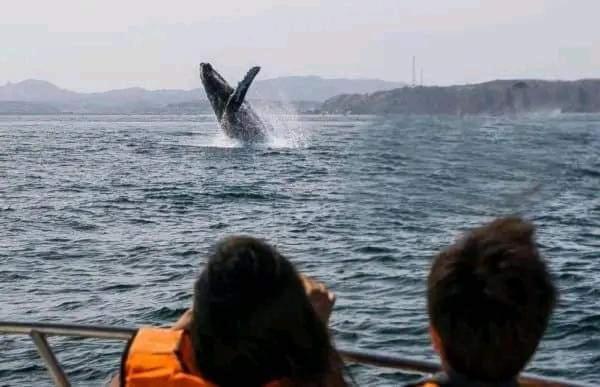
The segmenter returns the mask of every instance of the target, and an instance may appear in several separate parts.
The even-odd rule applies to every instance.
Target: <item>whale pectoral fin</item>
[[[251,68],[245,76],[242,81],[239,82],[237,87],[231,95],[228,100],[226,109],[229,111],[237,111],[242,104],[244,100],[248,90],[254,79],[260,70],[260,67],[256,66]]]

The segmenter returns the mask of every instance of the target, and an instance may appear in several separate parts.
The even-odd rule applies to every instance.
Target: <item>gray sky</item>
[[[49,80],[63,87],[83,91],[93,91],[135,86],[150,88],[192,88],[201,86],[197,74],[197,63],[210,60],[230,82],[236,82],[249,66],[259,63],[263,68],[260,77],[313,74],[328,77],[358,77],[405,81],[411,81],[411,57],[416,54],[418,67],[423,67],[425,84],[447,84],[476,82],[499,78],[522,78],[571,79],[600,76],[600,0],[324,0],[168,0],[106,0],[98,1],[66,0],[1,0],[11,4],[0,11],[0,83],[33,78]]]

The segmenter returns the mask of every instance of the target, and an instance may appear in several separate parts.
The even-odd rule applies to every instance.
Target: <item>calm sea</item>
[[[277,131],[266,146],[243,147],[222,137],[212,116],[0,116],[0,320],[27,320],[117,325],[165,324],[175,320],[190,303],[193,280],[202,267],[206,251],[218,238],[235,233],[255,234],[277,244],[303,271],[326,282],[339,296],[332,323],[337,345],[433,360],[437,359],[428,343],[424,297],[425,279],[433,254],[464,230],[499,215],[519,213],[537,223],[540,244],[560,289],[561,299],[548,332],[529,370],[543,375],[570,378],[595,385],[600,376],[600,115],[539,114],[520,117],[455,118],[445,117],[405,117],[281,116],[272,120]],[[99,386],[118,365],[122,342],[52,339],[74,385]],[[31,341],[20,338],[0,336],[0,386],[43,386],[51,383]],[[397,372],[358,366],[349,367],[359,385],[394,386],[414,377]]]

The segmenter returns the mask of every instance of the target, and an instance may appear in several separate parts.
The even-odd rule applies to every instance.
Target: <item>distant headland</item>
[[[415,114],[452,115],[507,114],[551,110],[557,110],[565,113],[569,112],[584,113],[600,112],[600,79],[587,79],[574,81],[514,80],[499,80],[477,84],[442,87],[407,87],[367,94],[347,94],[334,97],[324,102],[320,110],[325,113],[364,114]]]

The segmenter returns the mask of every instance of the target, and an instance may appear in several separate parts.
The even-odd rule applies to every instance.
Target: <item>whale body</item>
[[[219,123],[222,129],[227,136],[245,142],[252,142],[263,141],[265,138],[265,131],[266,125],[254,111],[245,99],[248,90],[254,79],[260,70],[258,66],[252,67],[234,90],[227,82],[209,63],[200,63],[200,77],[209,100]]]

